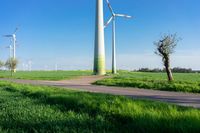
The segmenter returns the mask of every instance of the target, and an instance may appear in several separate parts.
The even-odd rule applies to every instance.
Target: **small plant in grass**
[[[178,39],[176,34],[168,34],[170,35],[165,35],[162,37],[160,38],[162,39],[157,42],[154,42],[155,46],[156,44],[156,49],[155,53],[163,58],[162,59],[162,60],[166,70],[168,78],[169,81],[173,81],[173,77],[172,72],[170,66],[170,55],[174,53],[174,50],[177,45],[177,44],[180,39]]]
[[[14,73],[16,69],[18,64],[18,60],[13,58],[9,58],[6,62],[5,65],[10,71],[11,72],[11,76],[13,76],[13,72]]]

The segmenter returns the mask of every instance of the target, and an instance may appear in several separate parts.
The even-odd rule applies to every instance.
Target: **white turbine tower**
[[[22,63],[22,69],[24,72],[26,68],[26,64],[24,63]]]
[[[103,4],[103,0],[96,0],[96,16],[95,33],[95,41],[94,58],[94,74],[99,75],[105,75],[106,71],[105,70],[105,52],[104,35],[104,21]]]
[[[3,35],[3,37],[11,38],[13,42],[13,49],[12,47],[13,51],[13,59],[16,59],[16,40],[17,42],[16,37],[16,33],[18,30],[18,28],[16,28],[13,34],[9,35]],[[16,69],[13,71],[16,72]]]
[[[28,67],[29,71],[32,71],[32,64],[33,64],[32,60],[28,60]]]
[[[133,18],[131,16],[123,14],[116,14],[113,9],[109,1],[110,0],[106,0],[107,3],[110,11],[112,15],[111,17],[107,22],[104,27],[105,29],[112,21],[112,73],[115,74],[117,73],[116,62],[116,33],[115,35],[116,27],[115,28],[116,21],[116,17],[121,17],[131,19],[129,18]]]

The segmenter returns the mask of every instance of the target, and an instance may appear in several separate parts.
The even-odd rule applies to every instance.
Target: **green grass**
[[[0,78],[7,78],[22,79],[39,80],[61,80],[74,78],[80,76],[91,75],[92,73],[92,71],[30,71],[32,72],[26,71],[19,71],[13,75],[13,77],[10,76],[10,72],[8,71],[0,71]]]
[[[4,133],[15,132],[21,133],[26,132],[36,133],[37,132],[52,132],[65,133],[69,132],[86,133],[97,133],[110,132],[117,133],[119,132],[124,133],[128,133],[132,132],[137,133],[146,133],[150,132],[155,133],[159,132],[166,133],[187,133],[200,132],[200,110],[176,106],[174,105],[157,102],[141,100],[134,100],[124,97],[99,94],[95,94],[47,87],[23,85],[6,82],[0,82],[0,132]]]
[[[200,74],[198,73],[190,73],[192,74],[186,73],[174,73],[174,78],[176,79],[172,82],[168,82],[167,79],[166,73],[154,73],[134,72],[128,72],[125,71],[121,72],[116,76],[95,82],[94,84],[100,85],[115,86],[128,87],[132,87],[148,89],[160,90],[169,91],[188,92],[196,93],[200,93]]]

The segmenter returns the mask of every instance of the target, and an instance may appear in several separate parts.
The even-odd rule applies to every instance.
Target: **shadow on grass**
[[[120,107],[123,105],[113,105],[112,100],[114,100],[114,96],[97,94],[91,95],[90,93],[76,92],[66,92],[64,93],[60,92],[56,92],[52,94],[41,91],[30,92],[25,90],[21,91],[15,89],[11,87],[5,87],[4,90],[11,92],[18,92],[22,94],[22,97],[26,97],[34,100],[36,105],[40,105],[49,106],[64,113],[70,112],[70,111],[74,112],[77,116],[70,118],[70,117],[64,120],[47,121],[43,120],[42,122],[25,122],[16,120],[0,123],[1,127],[2,127],[6,130],[14,129],[12,130],[20,130],[26,132],[37,132],[35,131],[44,132],[106,132],[116,132],[126,133],[134,132],[143,133],[150,132],[177,133],[196,132],[200,132],[200,126],[199,128],[200,120],[195,118],[188,116],[190,115],[171,117],[171,118],[156,114],[156,112],[149,113],[145,113],[145,110],[151,110],[154,108],[159,112],[159,107],[154,106],[154,107],[147,105],[147,107],[143,107],[144,113],[140,112],[134,113],[130,112],[130,114],[128,113],[120,112]],[[101,106],[105,104],[106,106],[111,105],[109,106],[115,109],[103,109]],[[118,97],[122,104],[127,101],[122,97]],[[82,119],[80,119],[79,115],[84,115],[89,116]],[[184,112],[188,110],[184,108]]]
[[[57,133],[64,132],[62,133],[75,132],[77,133],[82,132],[88,133],[89,132],[93,132],[97,133],[106,132],[110,131],[109,126],[109,125],[107,126],[105,122],[94,120],[90,120],[86,119],[84,120],[80,120],[77,116],[77,118],[66,119],[64,120],[46,121],[44,120],[40,122],[36,122],[30,121],[32,122],[26,122],[19,120],[10,121],[6,122],[0,123],[0,126],[3,127],[3,130],[6,130],[12,133],[13,132],[20,132],[18,133],[24,132],[33,133],[37,132],[48,133]],[[114,131],[114,130],[111,132],[117,132],[116,130]],[[109,124],[108,122],[107,124]]]

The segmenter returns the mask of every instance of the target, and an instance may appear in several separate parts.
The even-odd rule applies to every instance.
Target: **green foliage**
[[[9,58],[6,62],[5,65],[9,70],[13,70],[16,69],[16,68],[18,64],[18,60],[13,58]]]
[[[128,133],[132,132],[137,133],[144,133],[151,132],[155,133],[160,132],[169,133],[177,133],[200,132],[200,110],[176,106],[174,105],[157,102],[142,100],[134,100],[124,97],[90,93],[73,91],[55,88],[14,84],[7,82],[0,82],[0,132],[8,133],[9,132],[53,132],[64,133],[68,132],[95,133],[109,132],[118,133]]]
[[[11,78],[18,79],[23,79],[40,80],[60,80],[74,78],[78,76],[92,75],[92,71],[19,71]],[[10,75],[8,71],[3,71],[1,72],[0,70],[0,78],[8,78]]]
[[[134,72],[121,72],[119,75],[112,78],[109,78],[95,82],[94,84],[101,85],[113,86],[132,87],[141,88],[158,90],[173,91],[185,92],[200,93],[200,74],[194,73],[190,74],[184,73],[174,73],[175,81],[171,82],[169,82],[164,78],[166,77],[164,73],[154,73]]]
[[[13,75],[13,73],[17,71],[16,70],[18,64],[18,60],[14,58],[10,58],[6,61],[5,66],[6,67],[10,70],[11,74],[12,77]]]
[[[166,57],[164,56],[168,56],[173,53],[174,53],[174,50],[177,45],[177,44],[180,39],[179,40],[176,34],[167,34],[169,35],[165,35],[160,38],[162,39],[157,42],[154,42],[155,46],[156,46],[156,50],[155,53],[160,56],[164,58]]]

